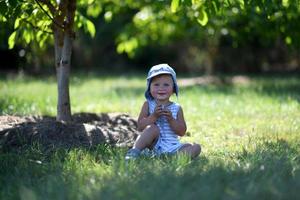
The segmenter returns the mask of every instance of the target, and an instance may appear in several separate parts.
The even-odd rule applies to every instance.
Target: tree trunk
[[[62,9],[61,13],[67,14],[64,17],[58,16],[55,24],[53,29],[54,33],[55,49],[55,59],[57,82],[58,93],[57,108],[57,115],[56,119],[59,121],[71,121],[71,108],[69,90],[69,80],[71,64],[71,59],[73,39],[74,38],[73,25],[75,13],[76,5],[76,0],[71,0],[67,1],[62,1],[60,7]],[[61,24],[61,27],[57,26]]]
[[[57,69],[56,67],[57,78],[58,92],[57,113],[57,120],[60,121],[71,121],[71,108],[70,104],[69,87],[69,82],[71,58],[72,46],[72,38],[67,34],[65,34],[64,39],[64,43],[61,54],[62,54],[61,59],[59,63],[59,67]]]
[[[72,46],[72,40],[68,34],[65,34],[63,40],[62,39],[62,33],[60,30],[56,30],[55,35],[54,33],[55,43],[55,61],[56,67],[57,87],[58,91],[57,102],[57,117],[56,117],[58,121],[70,121],[71,119],[71,109],[70,105],[69,86],[70,66]]]

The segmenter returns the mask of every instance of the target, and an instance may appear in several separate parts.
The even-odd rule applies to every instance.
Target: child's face
[[[163,75],[159,75],[153,78],[151,82],[150,88],[150,92],[152,96],[155,100],[164,101],[169,100],[170,97],[173,93],[173,80],[171,76],[172,75],[164,74]]]

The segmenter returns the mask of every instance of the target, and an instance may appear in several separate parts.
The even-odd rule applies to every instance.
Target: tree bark
[[[56,67],[57,79],[58,92],[57,113],[57,120],[60,121],[71,121],[71,108],[70,104],[69,85],[69,81],[71,62],[72,42],[72,38],[67,34],[65,34],[64,39],[64,43],[61,54],[61,59],[57,68]]]
[[[66,1],[61,1],[59,7],[62,14],[55,17],[55,22],[57,23],[53,25],[54,36],[55,48],[55,59],[57,82],[58,93],[57,100],[57,115],[56,119],[59,121],[67,121],[65,122],[71,121],[71,108],[69,90],[69,80],[71,65],[71,58],[73,42],[74,37],[73,26],[76,7],[76,0],[64,0]]]

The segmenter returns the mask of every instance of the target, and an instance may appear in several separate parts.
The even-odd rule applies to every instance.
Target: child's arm
[[[143,105],[138,118],[137,125],[137,129],[138,131],[142,131],[149,125],[154,124],[158,117],[156,113],[149,115],[149,108],[147,100]]]
[[[176,134],[180,136],[184,136],[186,132],[187,127],[184,119],[183,111],[181,107],[180,106],[177,115],[177,119],[175,119],[172,117],[172,113],[168,110],[167,109],[164,113],[164,117],[165,115],[169,123],[171,128]]]

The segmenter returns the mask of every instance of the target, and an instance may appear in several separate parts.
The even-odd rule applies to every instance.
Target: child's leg
[[[198,144],[192,144],[186,143],[188,144],[184,144],[183,147],[180,148],[179,151],[180,152],[186,153],[187,154],[193,158],[197,157],[200,153],[201,151],[201,146]]]
[[[140,156],[141,151],[147,147],[151,148],[152,147],[153,147],[156,141],[159,136],[159,128],[155,125],[149,125],[151,126],[147,126],[144,130],[139,136],[135,142],[135,143],[132,149],[128,150],[127,155],[126,153],[125,160],[127,160],[134,159]]]
[[[147,147],[151,147],[153,144],[157,139],[159,135],[159,128],[155,125],[148,125],[138,137],[134,144],[133,148],[136,149],[142,150],[146,148]]]

